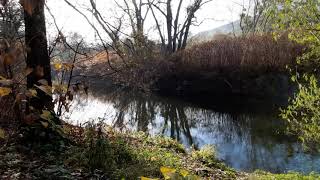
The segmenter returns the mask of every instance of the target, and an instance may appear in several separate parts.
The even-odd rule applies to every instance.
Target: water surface
[[[64,118],[68,121],[75,124],[82,124],[88,121],[95,120],[95,121],[102,120],[106,123],[120,130],[142,131],[152,135],[164,135],[176,139],[188,148],[192,147],[199,148],[208,144],[216,146],[217,151],[217,155],[219,159],[235,169],[250,172],[260,169],[277,173],[291,171],[296,171],[307,173],[313,171],[320,172],[320,155],[311,155],[303,152],[301,145],[291,140],[282,133],[283,126],[281,122],[277,117],[277,112],[271,113],[267,110],[260,112],[250,112],[250,108],[247,112],[237,112],[237,107],[231,107],[227,110],[223,112],[208,108],[201,108],[186,102],[137,92],[108,87],[99,89],[89,93],[89,95],[77,95],[69,113],[64,114]]]

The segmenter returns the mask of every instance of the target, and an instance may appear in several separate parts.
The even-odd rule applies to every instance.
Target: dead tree
[[[144,55],[144,51],[146,51],[147,41],[148,41],[146,35],[145,37],[144,27],[145,21],[150,10],[148,3],[144,2],[142,1],[144,0],[123,0],[123,5],[122,5],[116,1],[115,2],[118,6],[121,10],[122,9],[126,16],[128,16],[131,28],[133,42],[133,50],[137,56],[141,56]]]

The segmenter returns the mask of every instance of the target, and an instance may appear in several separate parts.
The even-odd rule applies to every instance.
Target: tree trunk
[[[28,89],[36,87],[34,85],[42,86],[38,81],[42,79],[48,81],[48,86],[52,87],[50,61],[48,53],[46,33],[46,29],[44,9],[44,0],[39,0],[37,5],[34,8],[31,15],[29,11],[24,10],[25,28],[25,38],[27,49],[27,67],[33,69],[33,72],[27,76],[27,85]],[[41,110],[45,109],[49,110],[53,110],[52,96],[37,88],[37,98],[33,98],[30,103],[31,106],[41,111]]]

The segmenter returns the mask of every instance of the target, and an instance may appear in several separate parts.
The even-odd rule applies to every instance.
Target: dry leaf
[[[12,91],[12,89],[10,88],[0,87],[0,97],[9,95]]]

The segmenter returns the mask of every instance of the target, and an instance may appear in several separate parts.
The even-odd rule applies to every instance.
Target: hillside
[[[206,31],[202,32],[199,33],[190,38],[190,41],[193,42],[203,42],[213,40],[216,35],[225,34],[231,34],[235,33],[236,35],[240,33],[241,29],[240,28],[240,21],[237,21],[230,23],[211,30]]]

